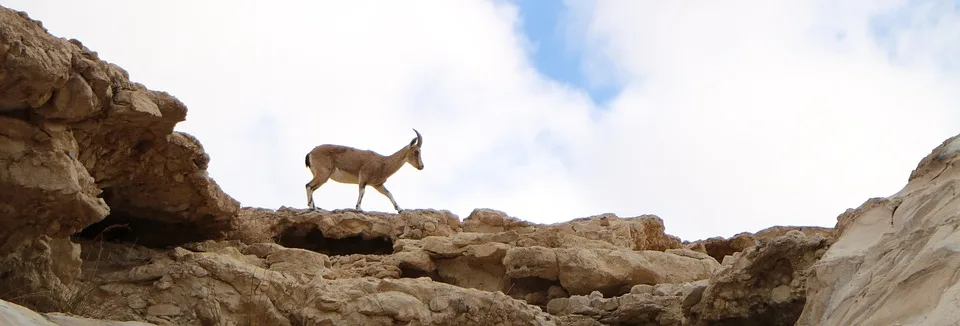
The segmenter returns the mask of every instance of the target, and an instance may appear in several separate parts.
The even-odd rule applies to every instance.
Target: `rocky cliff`
[[[185,119],[186,107],[170,94],[150,90],[131,81],[123,69],[98,59],[97,54],[83,46],[79,41],[56,38],[22,12],[0,7],[0,149],[0,295],[48,307],[63,301],[80,269],[80,248],[68,239],[74,235],[95,237],[108,226],[112,226],[116,235],[124,232],[138,236],[141,244],[163,246],[211,238],[227,230],[240,204],[224,193],[205,172],[209,159],[195,137],[173,131],[174,124]]]
[[[547,225],[524,222],[496,209],[477,209],[463,219],[445,210],[407,210],[400,214],[355,211],[243,208],[205,174],[209,159],[198,140],[172,128],[186,117],[186,107],[174,97],[130,81],[124,69],[103,61],[78,41],[56,38],[24,13],[0,7],[0,276],[0,324],[51,325],[388,325],[743,325],[958,324],[953,240],[957,221],[957,161],[960,140],[950,139],[921,161],[904,190],[890,198],[874,199],[839,216],[836,228],[778,226],[732,237],[685,241],[666,233],[660,216],[625,217],[604,214]]]

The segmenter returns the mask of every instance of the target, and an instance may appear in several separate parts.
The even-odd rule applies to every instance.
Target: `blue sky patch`
[[[585,91],[594,103],[603,106],[618,95],[621,89],[619,86],[608,83],[591,83],[586,74],[584,68],[585,63],[582,49],[572,47],[563,30],[563,24],[569,23],[562,19],[567,9],[562,1],[526,0],[514,0],[513,3],[518,7],[524,35],[532,45],[530,57],[537,70],[546,77],[569,86]]]

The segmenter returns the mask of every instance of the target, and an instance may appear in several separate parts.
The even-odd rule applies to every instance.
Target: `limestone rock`
[[[702,289],[699,301],[694,298],[685,299],[684,305],[690,305],[690,309],[684,311],[689,325],[735,324],[740,325],[793,325],[799,317],[806,299],[806,289],[807,271],[823,254],[831,244],[831,240],[818,234],[808,235],[800,231],[793,230],[783,236],[763,241],[757,246],[748,248],[735,258],[729,259],[717,269],[709,280],[709,285]],[[692,296],[697,290],[692,288],[685,291]]]

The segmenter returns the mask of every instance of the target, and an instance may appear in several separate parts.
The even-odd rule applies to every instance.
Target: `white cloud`
[[[629,213],[652,211],[663,216],[670,230],[698,229],[698,237],[715,230],[723,234],[775,224],[832,225],[843,208],[855,206],[870,196],[885,196],[901,188],[914,164],[942,140],[956,133],[957,77],[901,58],[925,53],[907,51],[891,59],[867,32],[870,17],[893,7],[887,2],[846,3],[846,7],[816,6],[811,2],[738,2],[710,3],[605,1],[577,7],[592,23],[584,34],[596,60],[607,58],[616,62],[628,90],[610,108],[602,124],[615,144],[602,150],[629,149],[632,153],[619,155],[621,174],[578,174],[580,185],[608,186],[619,180],[632,186],[619,193],[596,192],[595,205]],[[933,37],[920,48],[935,46],[944,39]],[[942,37],[959,35],[940,31]]]
[[[958,28],[960,20],[920,6],[903,9],[901,1],[812,2],[762,1],[715,3],[627,1],[575,2],[569,18],[571,41],[587,49],[593,81],[621,83],[625,91],[605,108],[596,108],[583,93],[542,78],[527,59],[515,7],[502,1],[338,2],[218,2],[170,1],[155,4],[115,0],[80,4],[55,0],[4,1],[3,5],[29,12],[57,35],[79,39],[106,59],[127,68],[134,80],[175,95],[189,106],[188,120],[177,128],[198,136],[211,156],[211,175],[244,205],[305,207],[303,185],[311,177],[301,161],[308,150],[321,143],[337,143],[391,153],[413,138],[413,127],[423,133],[425,171],[404,167],[387,184],[402,207],[450,209],[463,217],[474,207],[492,207],[532,221],[552,222],[610,211],[625,216],[653,213],[664,217],[668,232],[689,239],[751,231],[777,224],[833,226],[836,215],[872,196],[885,196],[901,188],[914,164],[944,139],[956,133]],[[314,193],[319,207],[352,208],[357,187],[330,182]],[[886,40],[875,40],[870,33],[871,18],[892,10],[903,10]],[[389,201],[374,191],[366,192],[364,209],[392,211]]]

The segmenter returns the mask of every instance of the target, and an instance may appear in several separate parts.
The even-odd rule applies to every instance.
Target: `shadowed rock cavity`
[[[388,255],[393,253],[393,242],[390,238],[376,237],[365,239],[359,235],[342,238],[340,239],[325,237],[322,231],[312,224],[301,224],[288,227],[284,229],[274,239],[277,244],[290,248],[299,248],[317,252],[332,256],[357,254],[380,255]]]
[[[122,212],[113,212],[104,219],[85,228],[74,236],[94,240],[100,240],[118,243],[124,243],[137,244],[152,248],[170,248],[193,242],[201,241],[217,237],[216,230],[198,228],[192,222],[178,221],[169,221],[141,218],[135,215]]]

